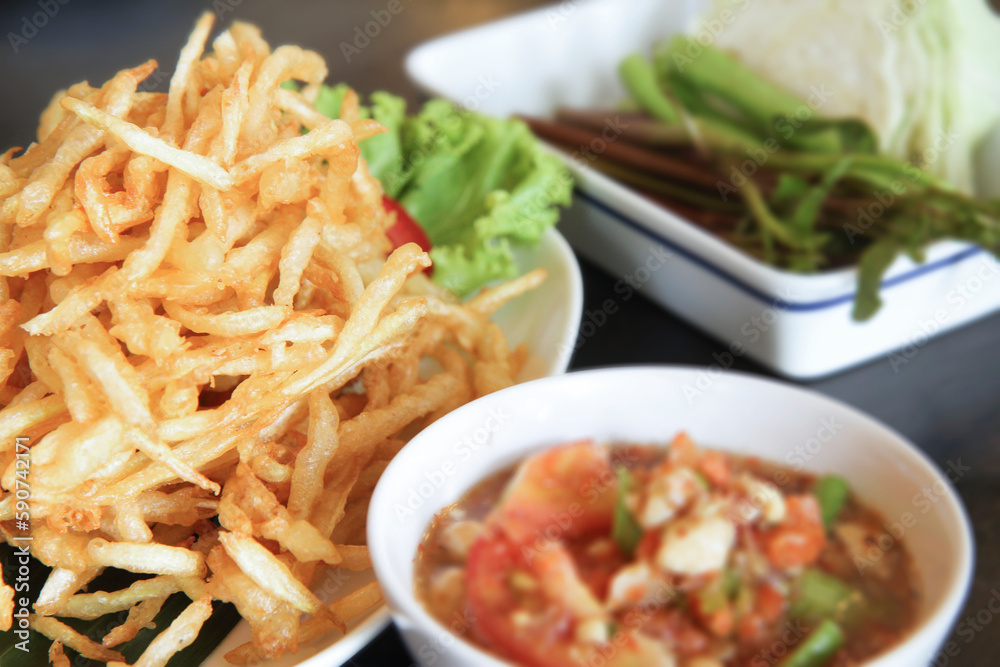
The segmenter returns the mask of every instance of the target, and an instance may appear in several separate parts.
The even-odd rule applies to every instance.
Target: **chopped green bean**
[[[616,470],[618,478],[618,488],[612,528],[612,537],[621,550],[628,555],[633,554],[642,536],[643,531],[626,504],[626,496],[633,484],[632,478],[625,466],[619,466]]]
[[[810,634],[786,660],[780,663],[780,667],[820,667],[826,665],[843,644],[844,636],[839,626],[831,620],[825,620]]]
[[[809,569],[804,572],[799,581],[798,591],[791,609],[792,616],[811,622],[816,622],[822,619],[834,619],[840,622],[854,623],[862,609],[861,603],[863,598],[860,592],[837,578],[818,570]]]
[[[847,500],[849,493],[849,488],[845,479],[837,475],[830,474],[822,477],[818,480],[813,490],[813,494],[819,503],[824,524],[829,529],[837,519]]]

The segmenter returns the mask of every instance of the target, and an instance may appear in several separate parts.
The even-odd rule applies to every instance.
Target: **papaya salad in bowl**
[[[971,575],[971,536],[962,505],[942,474],[913,445],[854,409],[800,388],[725,373],[695,402],[684,393],[697,371],[671,368],[628,368],[584,372],[532,382],[479,399],[441,420],[415,439],[389,467],[374,494],[367,525],[373,565],[402,636],[420,665],[658,665],[684,667],[809,667],[928,664],[960,609]]]

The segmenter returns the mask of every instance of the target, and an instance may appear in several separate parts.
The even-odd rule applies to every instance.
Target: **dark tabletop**
[[[417,102],[417,93],[404,74],[401,60],[412,47],[434,36],[547,3],[535,0],[401,0],[403,9],[359,52],[341,46],[354,41],[355,30],[388,5],[388,0],[365,2],[353,0],[176,0],[168,2],[58,0],[4,2],[0,8],[0,90],[6,91],[0,110],[0,148],[26,144],[33,136],[39,114],[55,90],[81,80],[102,83],[118,70],[155,56],[168,73],[195,19],[202,9],[214,10],[225,24],[235,19],[258,23],[270,44],[297,43],[327,57],[331,81],[346,80],[362,94],[385,88]],[[894,369],[886,357],[807,386],[853,405],[888,424],[928,452],[939,465],[959,461],[972,469],[956,483],[975,528],[977,564],[972,590],[947,652],[934,657],[933,665],[1000,665],[1000,618],[995,624],[988,602],[1000,596],[1000,362],[995,345],[1000,338],[1000,314],[935,339],[919,349],[909,362]],[[709,367],[726,346],[641,298],[628,300],[575,354],[572,369],[625,364],[680,364]],[[408,665],[413,662],[391,627],[351,661],[355,665]],[[594,309],[612,294],[615,280],[582,259],[586,308]],[[735,369],[768,376],[772,373],[741,358]]]

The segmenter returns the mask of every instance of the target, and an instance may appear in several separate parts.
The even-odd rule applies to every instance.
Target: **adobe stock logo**
[[[22,16],[19,32],[8,32],[7,37],[14,53],[18,54],[21,47],[25,45],[38,34],[38,31],[48,25],[49,21],[58,14],[62,6],[66,5],[71,0],[38,0],[37,5],[40,10],[30,16],[26,15]]]
[[[362,25],[355,25],[352,42],[341,41],[339,46],[346,63],[351,63],[352,58],[360,53],[372,43],[393,20],[399,14],[405,9],[400,0],[390,0],[383,9],[374,9],[369,12],[371,19]]]
[[[490,408],[488,414],[480,425],[453,443],[451,450],[452,456],[433,469],[424,472],[421,479],[405,491],[405,498],[394,503],[393,509],[400,522],[404,522],[414,515],[429,500],[458,472],[462,464],[473,458],[478,452],[491,446],[494,434],[511,421],[512,417],[501,406]]]

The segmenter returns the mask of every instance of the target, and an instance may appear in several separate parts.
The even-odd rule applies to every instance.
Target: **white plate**
[[[564,373],[568,366],[581,316],[583,297],[582,281],[577,260],[564,238],[556,230],[548,230],[536,248],[517,247],[515,251],[522,272],[541,267],[550,273],[541,287],[506,304],[493,318],[502,328],[511,346],[526,342],[533,354],[518,380],[523,381]],[[390,615],[383,604],[363,617],[350,623],[347,634],[338,638],[334,632],[330,638],[301,647],[298,653],[266,663],[269,667],[330,667],[344,664],[390,624]],[[374,579],[371,571],[360,573],[328,571],[324,579],[314,590],[323,599],[339,598]],[[203,663],[201,667],[230,667],[223,657],[227,652],[251,640],[250,626],[242,620]]]
[[[928,665],[959,614],[972,576],[973,548],[971,528],[962,504],[949,481],[923,453],[895,432],[846,404],[784,383],[736,373],[719,373],[700,401],[691,405],[684,388],[697,383],[701,368],[633,367],[571,373],[520,385],[480,398],[444,417],[416,436],[387,468],[374,493],[368,517],[368,536],[374,567],[403,639],[420,663],[429,667],[501,667],[502,663],[460,639],[430,616],[414,595],[414,557],[427,526],[439,510],[458,501],[466,491],[488,475],[549,446],[584,438],[605,442],[667,443],[679,430],[686,430],[697,443],[817,473],[836,473],[845,477],[859,500],[879,511],[888,522],[905,523],[903,540],[915,562],[922,592],[914,630],[894,649],[865,664],[869,667],[914,667]],[[482,445],[474,451],[461,444],[472,437]],[[870,552],[869,557],[876,561],[881,554]],[[486,431],[485,440],[472,435]]]
[[[997,311],[1000,303],[1000,265],[986,251],[960,243],[944,241],[929,248],[924,266],[901,257],[889,270],[881,288],[885,305],[874,318],[862,325],[850,319],[857,274],[853,267],[809,276],[772,269],[588,166],[586,157],[571,159],[559,154],[577,177],[577,201],[558,227],[577,251],[616,277],[633,282],[646,296],[720,340],[718,363],[726,369],[736,356],[747,355],[783,374],[798,378],[815,378],[906,347],[906,355],[889,358],[897,371],[928,338]],[[414,50],[407,59],[407,72],[416,85],[428,94],[446,97],[470,108],[501,117],[516,113],[547,117],[558,107],[611,108],[625,96],[617,75],[617,65],[629,52],[649,52],[652,45],[689,26],[698,0],[573,0],[436,39]],[[978,170],[982,195],[1000,196],[1000,182],[992,177],[1000,166],[1000,129],[982,150]]]

